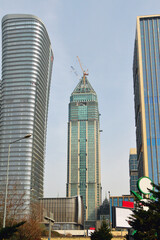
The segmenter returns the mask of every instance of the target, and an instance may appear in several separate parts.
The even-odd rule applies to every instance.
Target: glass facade
[[[45,27],[39,18],[29,15],[14,14],[12,15],[6,15],[2,20],[2,68],[1,107],[0,130],[1,134],[0,143],[0,188],[4,190],[5,186],[8,154],[8,147],[10,143],[28,134],[32,134],[32,138],[24,139],[22,140],[10,145],[9,178],[9,189],[11,189],[14,184],[18,190],[19,196],[24,194],[26,203],[28,205],[31,199],[36,198],[43,197],[43,188],[44,166],[45,148],[47,121],[49,93],[53,59],[53,55],[49,38]]]
[[[40,214],[41,222],[45,221],[44,220],[44,217],[47,216],[55,220],[53,227],[54,230],[68,230],[66,229],[73,230],[83,229],[84,219],[84,209],[82,197],[78,196],[74,197],[66,198],[44,198],[40,199],[40,210],[41,208]]]
[[[138,168],[137,153],[136,149],[130,149],[129,162],[129,167],[130,183],[130,191],[136,191],[136,192],[138,191],[137,187],[138,175]]]
[[[67,186],[67,196],[81,195],[83,199],[85,211],[85,227],[95,224],[94,221],[96,221],[97,215],[97,209],[101,203],[101,188],[100,165],[100,153],[99,130],[99,116],[97,96],[95,92],[89,82],[85,76],[85,82],[82,78],[71,95],[70,99],[69,108],[68,138],[68,153]]]
[[[160,183],[160,140],[160,58],[159,60],[160,50],[159,44],[160,40],[160,16],[153,15],[155,16],[137,17],[137,29],[135,45],[134,61],[133,70],[134,83],[135,105],[136,132],[137,138],[137,151],[138,167],[139,177],[144,175],[150,177],[156,184]]]

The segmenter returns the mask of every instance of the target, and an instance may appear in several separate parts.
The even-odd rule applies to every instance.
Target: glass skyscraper
[[[147,176],[151,178],[155,184],[160,183],[160,57],[160,15],[154,15],[150,16],[145,16],[137,17],[137,26],[135,43],[134,58],[133,69],[135,110],[136,135],[137,147],[137,153],[138,167],[139,177],[143,176]]]
[[[129,161],[129,167],[130,183],[130,191],[136,191],[136,192],[138,191],[137,187],[138,175],[138,168],[137,153],[136,148],[132,148],[131,150],[130,148]]]
[[[24,194],[25,204],[29,205],[32,199],[37,199],[44,196],[43,195],[44,162],[48,109],[49,93],[53,59],[53,55],[49,38],[45,27],[41,20],[35,16],[23,14],[11,14],[3,17],[2,22],[2,80],[1,89],[0,134],[0,186],[1,190],[5,188],[8,153],[8,147],[10,143],[28,134],[32,134],[31,138],[21,140],[11,145],[9,167],[9,191],[15,184],[19,196]]]
[[[70,98],[69,109],[68,137],[68,147],[67,180],[67,197],[78,195],[82,195],[83,199],[85,211],[85,227],[95,226],[95,222],[97,219],[97,209],[101,203],[101,186],[100,163],[100,142],[99,117],[98,102],[96,93],[95,92],[85,75],[84,75],[72,93]]]

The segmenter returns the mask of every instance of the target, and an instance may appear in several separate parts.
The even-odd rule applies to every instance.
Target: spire
[[[72,94],[83,93],[92,93],[96,94],[96,93],[88,80],[86,76],[84,76],[83,76],[72,93]],[[85,81],[84,82],[84,77],[85,77]]]

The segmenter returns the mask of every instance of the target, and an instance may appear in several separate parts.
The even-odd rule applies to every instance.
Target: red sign
[[[122,207],[130,208],[134,208],[134,202],[124,201],[122,201]]]

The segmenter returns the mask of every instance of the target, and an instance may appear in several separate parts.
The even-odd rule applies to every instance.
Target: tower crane
[[[81,69],[83,73],[83,83],[85,86],[85,76],[88,75],[89,75],[88,70],[88,68],[86,72],[82,67],[79,57],[77,55],[77,58],[79,62]]]

